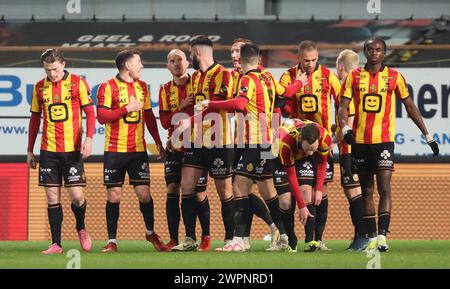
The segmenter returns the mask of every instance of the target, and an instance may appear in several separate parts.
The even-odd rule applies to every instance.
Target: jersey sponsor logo
[[[141,165],[141,169],[145,171],[148,171],[148,163],[144,162],[146,163],[144,163]]]
[[[378,113],[381,111],[382,103],[382,98],[380,94],[365,94],[363,97],[363,111],[367,113]]]
[[[68,120],[68,109],[67,104],[63,103],[52,103],[54,104],[50,104],[48,108],[49,110],[50,121],[53,122],[63,122]]]
[[[223,164],[224,166],[224,161],[220,158],[216,158],[213,163],[214,166],[220,168]]]
[[[133,111],[135,112],[130,112],[123,117],[124,123],[129,124],[139,123],[141,119],[141,111]]]
[[[75,167],[71,167],[69,170],[69,174],[71,174],[73,176],[78,172],[76,168]]]
[[[305,94],[300,96],[300,111],[303,113],[317,113],[318,109],[318,99],[316,95],[312,94]]]
[[[383,151],[380,155],[382,158],[386,160],[386,159],[390,158],[391,154],[390,153],[388,150],[383,150]]]
[[[71,167],[69,170],[70,177],[69,175],[68,178],[67,178],[69,182],[77,182],[81,180],[82,178],[82,176],[78,174],[78,170],[74,167]]]
[[[312,162],[306,161],[303,165],[303,167],[307,169],[308,170],[309,170],[313,167],[311,163]]]

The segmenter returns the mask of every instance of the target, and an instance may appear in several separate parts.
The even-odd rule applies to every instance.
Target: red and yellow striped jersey
[[[347,144],[347,142],[343,140],[339,142],[338,146],[340,155],[346,154],[350,154],[351,152],[351,146]],[[336,134],[340,133],[341,129],[338,119],[338,113],[339,105],[341,97],[339,93],[339,95],[335,100],[336,126],[337,124]],[[352,99],[348,107],[348,115],[349,117],[353,117],[355,113],[354,101]]]
[[[66,152],[79,151],[81,146],[82,122],[82,108],[93,103],[90,97],[90,89],[85,79],[77,75],[65,71],[63,79],[55,83],[45,78],[35,84],[33,90],[31,106],[31,112],[40,114],[43,113],[43,125],[41,146],[41,150],[53,152]]]
[[[243,75],[235,68],[231,71],[231,75],[233,84],[233,91],[232,93],[233,97],[237,96],[237,95],[239,92],[239,87],[240,81]],[[258,68],[261,72],[265,72],[266,70],[263,66],[259,65],[258,64]]]
[[[109,80],[104,83],[99,87],[97,95],[97,106],[113,110],[127,105],[131,97],[134,96],[136,100],[143,103],[143,110],[129,113],[117,121],[105,124],[105,142],[104,151],[113,152],[142,152],[146,151],[146,144],[144,136],[144,129],[145,125],[144,114],[144,110],[151,110],[150,95],[147,84],[143,81],[139,80],[132,82],[124,82],[118,74],[116,77]]]
[[[387,142],[393,142],[395,135],[395,95],[405,100],[409,95],[404,77],[397,71],[384,65],[377,74],[372,74],[365,67],[358,68],[349,73],[341,90],[340,95],[345,98],[354,99],[355,109],[355,115],[353,127],[356,137],[356,143],[365,144],[373,144]]]
[[[275,79],[271,73],[266,70],[263,71],[256,69],[247,72],[241,79],[239,87],[239,91],[237,97],[244,97],[249,99],[244,112],[245,118],[245,127],[244,125],[245,141],[246,144],[270,144],[272,139],[273,132],[271,127],[271,123],[274,104],[276,94],[283,95],[286,89]]]
[[[280,158],[283,166],[291,166],[295,165],[295,162],[306,157],[306,156],[301,146],[302,139],[301,132],[301,128],[308,124],[314,122],[307,120],[291,119],[280,125],[278,138],[276,141],[277,146],[274,146],[274,149],[278,149],[278,155]],[[331,136],[325,128],[319,124],[315,123],[320,131],[319,145],[317,153],[321,155],[328,155],[331,143]]]
[[[192,76],[192,87],[195,98],[195,103],[198,104],[204,100],[224,100],[231,99],[233,86],[230,72],[223,66],[217,63],[213,63],[204,73],[200,70],[195,71]],[[203,146],[211,147],[213,143],[219,146],[224,146],[233,143],[230,121],[225,110],[221,110],[219,111],[221,122],[220,127],[220,131],[216,131],[211,128],[214,123],[214,121],[210,119],[203,120],[201,129],[199,128],[197,123],[194,123],[192,138],[196,144],[200,144]]]
[[[331,108],[331,97],[335,100],[341,88],[339,80],[335,74],[327,68],[321,65],[318,65],[314,72],[308,76],[308,84],[302,87],[300,91],[296,93],[295,97],[292,101],[293,108],[295,113],[294,117],[307,119],[319,123],[330,132],[332,119]],[[293,83],[300,68],[298,65],[287,70],[281,77],[280,82],[284,87]]]
[[[236,96],[239,91],[239,87],[240,81],[243,75],[237,69],[233,69],[231,72],[232,81],[233,85],[232,87],[233,87],[232,95],[235,96]]]
[[[159,96],[159,108],[160,112],[174,112],[178,110],[181,103],[184,100],[190,95],[192,94],[191,76],[189,74],[189,81],[184,85],[178,85],[172,80],[166,83],[160,87]],[[182,111],[190,116],[194,115],[194,107],[193,105],[188,108]],[[173,132],[173,125],[168,130],[168,138],[170,138]]]

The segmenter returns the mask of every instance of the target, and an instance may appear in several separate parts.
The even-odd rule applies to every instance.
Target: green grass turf
[[[297,253],[279,252],[264,252],[269,242],[259,241],[252,241],[252,248],[250,252],[241,253],[235,252],[155,252],[150,243],[143,241],[122,241],[118,242],[119,252],[106,254],[100,252],[105,241],[94,241],[92,253],[82,253],[78,241],[63,241],[64,253],[60,255],[43,256],[40,251],[47,248],[49,242],[0,242],[0,268],[66,268],[67,262],[71,259],[66,256],[70,249],[80,250],[81,254],[81,268],[176,268],[180,269],[195,268],[221,268],[225,269],[242,268],[256,269],[269,268],[356,268],[365,269],[370,258],[364,252],[345,252],[349,241],[327,241],[327,246],[333,250],[329,252],[323,252],[305,253],[301,251]],[[390,240],[389,244],[391,249],[388,253],[380,253],[381,268],[450,268],[450,241],[437,240],[433,241],[415,240]],[[216,240],[213,244],[213,248],[218,247],[224,243]],[[299,247],[304,243],[299,243]]]

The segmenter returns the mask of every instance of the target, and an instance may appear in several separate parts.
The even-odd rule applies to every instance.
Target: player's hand
[[[438,156],[439,154],[439,147],[435,140],[428,134],[425,137],[427,141],[428,146],[429,145],[433,152],[433,156]]]
[[[344,136],[344,138],[347,143],[347,144],[352,145],[355,143],[356,138],[354,133],[350,126],[345,126],[342,130],[342,132]]]
[[[309,211],[307,207],[305,206],[304,208],[300,209],[299,210],[299,219],[301,224],[304,225],[305,225],[308,217],[314,217]]]
[[[34,152],[28,152],[27,155],[27,162],[30,168],[35,169],[36,169],[37,165],[37,162],[35,157],[33,153]]]
[[[179,108],[180,112],[181,111],[194,104],[194,94],[191,93],[188,97],[181,101]]]
[[[210,101],[208,100],[204,100],[200,103],[203,108],[208,108],[209,104]]]
[[[303,72],[299,71],[296,77],[296,81],[297,80],[301,81],[303,87],[304,86],[308,84],[308,77],[306,73],[307,72]]]
[[[85,159],[89,157],[91,155],[92,151],[92,138],[88,137],[87,136],[82,146],[81,151],[82,158]]]
[[[132,97],[130,97],[128,104],[126,106],[127,111],[130,112],[140,111],[142,109],[143,105],[140,101],[139,103],[133,95]]]
[[[315,191],[314,201],[314,205],[319,206],[322,200],[323,196],[323,192],[321,191]]]
[[[157,144],[156,147],[158,151],[159,156],[156,158],[159,160],[161,160],[165,159],[165,150],[162,144],[160,143],[161,144]]]

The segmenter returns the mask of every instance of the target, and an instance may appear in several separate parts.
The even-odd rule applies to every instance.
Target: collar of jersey
[[[133,84],[134,82],[135,81],[131,82],[128,82],[121,78],[119,73],[118,75],[117,73],[116,78],[117,79],[121,82],[128,84]]]
[[[385,68],[386,67],[384,63],[381,63],[380,70],[376,73],[382,72]],[[372,74],[368,68],[367,66],[367,62],[364,66],[364,70],[371,74]]]

